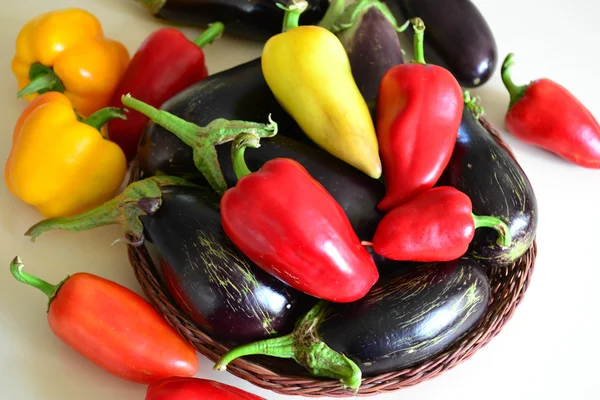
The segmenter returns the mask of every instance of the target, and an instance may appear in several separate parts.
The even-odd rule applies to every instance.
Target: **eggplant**
[[[336,25],[342,26],[336,34],[345,48],[348,55],[354,79],[370,110],[374,119],[376,115],[376,106],[380,83],[385,73],[392,67],[404,63],[401,45],[398,37],[396,21],[385,4],[377,0],[360,0],[348,7],[336,23]],[[356,9],[361,11],[356,13]]]
[[[482,124],[469,107],[465,106],[454,150],[450,160],[436,186],[452,186],[468,195],[472,201],[473,212],[477,215],[489,215],[499,218],[508,225],[512,238],[512,244],[508,247],[501,247],[496,242],[498,236],[495,230],[485,229],[477,229],[468,250],[468,254],[483,264],[494,267],[504,267],[511,264],[528,250],[536,236],[538,212],[536,196],[529,180],[521,167],[505,146],[499,144]]]
[[[288,5],[292,2],[269,0],[144,0],[140,2],[155,16],[168,21],[190,25],[204,27],[215,21],[224,22],[226,32],[250,39],[264,41],[276,34],[281,33],[284,13],[276,4]],[[300,19],[300,25],[311,25],[318,24],[328,9],[329,0],[308,0],[309,6]]]
[[[473,2],[469,0],[384,0],[399,21],[404,21],[411,18],[420,17],[424,22],[426,26],[424,46],[426,61],[446,68],[453,74],[462,87],[477,87],[487,82],[493,74],[497,66],[497,46],[492,31],[481,13]],[[407,29],[408,36],[412,36],[413,30]]]
[[[211,189],[182,184],[170,177],[158,177],[132,183],[115,199],[91,211],[74,217],[45,220],[32,227],[26,234],[34,238],[51,229],[77,231],[111,223],[122,224],[128,234],[141,243],[144,237],[148,252],[157,255],[155,265],[162,281],[172,298],[203,332],[220,339],[242,343],[291,331],[297,318],[314,303],[311,298],[299,292],[265,272],[250,261],[228,238],[222,228],[219,207],[219,198]]]
[[[334,198],[346,213],[355,231],[361,240],[371,240],[383,213],[377,209],[377,205],[385,193],[384,185],[325,151],[282,135],[296,132],[295,136],[305,136],[297,125],[280,107],[263,80],[259,62],[254,61],[228,71],[219,77],[215,75],[184,91],[163,105],[162,109],[198,125],[205,125],[217,118],[252,120],[266,119],[269,110],[280,111],[272,117],[278,123],[280,133],[273,137],[262,140],[259,148],[246,150],[245,159],[250,170],[258,170],[269,160],[276,158],[290,158],[299,162]],[[195,167],[191,149],[173,134],[156,124],[150,124],[140,142],[138,157],[142,178],[157,175],[167,175],[178,176],[204,185],[205,179]],[[216,146],[222,172],[229,187],[235,186],[237,179],[232,169],[231,142]]]
[[[362,375],[369,376],[400,370],[437,355],[455,343],[479,323],[487,310],[490,299],[490,285],[482,267],[475,260],[465,257],[450,262],[420,264],[415,268],[400,268],[380,280],[365,297],[353,303],[339,304],[320,302],[298,322],[292,334],[281,337],[243,345],[228,352],[216,364],[215,369],[223,370],[229,362],[241,356],[260,354],[294,359],[313,374],[339,379],[346,385],[356,389],[360,384]]]

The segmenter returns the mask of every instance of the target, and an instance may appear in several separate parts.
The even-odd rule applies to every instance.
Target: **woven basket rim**
[[[495,337],[512,317],[527,291],[535,265],[537,247],[535,239],[530,249],[510,266],[499,268],[490,267],[486,270],[490,279],[491,292],[490,303],[485,315],[480,322],[459,340],[447,349],[433,357],[408,368],[371,377],[363,377],[359,393],[343,389],[339,381],[312,376],[308,373],[294,376],[282,375],[262,365],[244,358],[237,359],[228,365],[227,371],[259,387],[284,395],[299,395],[307,397],[341,397],[372,396],[377,394],[394,392],[433,378],[469,359]],[[189,317],[174,303],[156,275],[151,256],[143,245],[139,247],[128,245],[128,256],[138,282],[149,301],[157,310],[198,352],[214,362],[227,352],[230,348],[199,329]],[[501,146],[514,158],[512,151],[502,139],[498,131],[484,118],[480,118],[481,123]],[[137,170],[134,166],[130,181],[137,180]]]

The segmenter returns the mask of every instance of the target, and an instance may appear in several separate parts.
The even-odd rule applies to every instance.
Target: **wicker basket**
[[[491,302],[485,316],[478,325],[452,346],[431,359],[409,368],[372,377],[364,378],[357,396],[371,396],[376,394],[392,392],[433,378],[468,359],[495,337],[509,320],[522,300],[528,287],[534,267],[536,252],[535,240],[530,249],[518,260],[508,268],[489,268],[488,273],[491,289]],[[291,360],[282,360],[258,356],[239,358],[227,366],[229,372],[262,388],[286,395],[298,395],[312,397],[353,397],[354,392],[343,390],[339,381],[311,376]],[[226,344],[215,340],[197,328],[170,298],[165,289],[159,281],[150,254],[144,246],[137,247],[129,246],[128,252],[136,277],[148,299],[175,329],[201,353],[214,362],[230,349]],[[482,124],[506,150],[510,151],[497,132],[485,119],[481,118]],[[135,171],[132,179],[136,179]]]

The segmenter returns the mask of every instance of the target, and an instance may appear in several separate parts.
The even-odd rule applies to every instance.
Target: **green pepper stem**
[[[386,4],[379,0],[359,0],[347,7],[341,14],[337,14],[337,18],[331,23],[325,27],[335,33],[355,28],[357,24],[365,13],[372,8],[376,8],[389,22],[392,27],[398,32],[404,32],[410,24],[410,20],[405,22],[402,26],[398,26],[397,21]],[[327,17],[327,13],[324,18],[325,19]],[[330,8],[333,7],[333,2]],[[323,27],[323,21],[321,25]]]
[[[57,285],[53,285],[43,280],[32,275],[30,275],[22,271],[24,265],[20,257],[16,256],[12,261],[10,265],[10,271],[14,278],[23,283],[36,288],[43,292],[48,298],[48,308],[59,290],[67,279],[69,279],[69,275]]]
[[[325,14],[319,24],[319,26],[332,31],[332,28],[338,19],[344,14],[345,10],[345,0],[331,0],[328,8]]]
[[[103,126],[109,121],[117,118],[126,120],[127,118],[125,114],[128,109],[111,107],[107,107],[97,111],[88,117],[80,121],[100,131]]]
[[[414,58],[413,63],[426,64],[424,57],[424,33],[426,28],[424,23],[422,19],[417,17],[410,20],[412,24],[414,32]]]
[[[30,68],[29,76],[30,80],[30,83],[17,92],[17,97],[21,97],[35,93],[42,94],[49,91],[64,92],[65,88],[61,81],[51,68],[39,63],[34,63]]]
[[[138,0],[141,4],[147,8],[152,14],[157,14],[160,10],[166,3],[167,0]]]
[[[512,243],[512,239],[509,227],[501,220],[495,217],[487,216],[478,216],[472,213],[472,217],[474,221],[475,229],[484,227],[487,228],[491,228],[495,229],[498,234],[497,244],[503,247],[510,247]]]
[[[238,179],[241,179],[243,176],[251,174],[252,171],[250,171],[245,162],[244,155],[247,147],[255,148],[255,149],[260,147],[260,137],[253,133],[242,133],[235,138],[232,144],[231,153],[234,171]]]
[[[194,40],[194,42],[198,47],[202,48],[207,44],[211,43],[217,39],[221,36],[223,32],[225,27],[223,23],[218,21],[209,25],[207,29]]]
[[[521,98],[522,98],[525,92],[529,85],[518,86],[514,83],[510,74],[510,69],[514,64],[513,58],[515,54],[509,53],[505,59],[502,66],[501,71],[502,80],[509,93],[510,97],[509,109]]]
[[[178,185],[193,186],[192,184],[179,178],[167,176],[156,176],[131,183],[121,194],[101,205],[91,210],[74,216],[46,219],[32,226],[24,235],[31,237],[32,241],[45,232],[57,229],[73,232],[83,231],[106,225],[118,224],[122,226],[126,233],[132,235],[140,244],[143,240],[143,225],[139,217],[155,214],[162,204],[162,187]]]
[[[234,140],[240,133],[254,133],[261,137],[271,137],[277,135],[277,124],[272,120],[269,114],[269,124],[264,124],[253,122],[219,119],[213,121],[204,127],[191,123],[165,111],[159,110],[127,94],[122,97],[122,104],[147,116],[155,123],[163,127],[175,135],[193,150],[193,157],[196,168],[201,172],[215,192],[222,195],[228,188],[220,166],[215,146]]]
[[[285,32],[299,26],[299,19],[302,13],[308,8],[309,4],[306,0],[293,0],[292,5],[286,7],[280,4],[281,3],[276,3],[277,6],[285,11],[282,32]]]
[[[316,305],[300,320],[291,334],[282,337],[264,340],[240,346],[229,351],[215,364],[214,370],[224,371],[229,363],[237,358],[245,356],[259,354],[283,358],[291,358],[304,367],[313,375],[339,379],[345,387],[349,387],[358,390],[361,384],[362,373],[358,366],[344,355],[333,350],[319,338],[317,329],[324,318],[327,308],[327,303],[322,301]]]

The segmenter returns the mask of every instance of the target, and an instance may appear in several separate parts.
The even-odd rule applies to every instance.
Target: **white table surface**
[[[437,378],[406,390],[376,397],[381,400],[399,399],[408,400],[600,399],[600,378],[599,302],[600,262],[597,257],[600,220],[600,171],[583,169],[505,135],[532,183],[539,202],[538,256],[532,283],[524,301],[503,331],[487,346],[466,362]],[[52,232],[32,244],[23,234],[41,215],[9,194],[4,184],[0,184],[0,271],[0,398],[15,400],[140,400],[144,398],[145,386],[119,380],[91,364],[54,337],[47,325],[44,294],[16,282],[9,273],[8,265],[15,254],[23,257],[27,271],[57,283],[68,274],[84,271],[104,276],[141,293],[127,260],[125,244],[109,245],[122,234],[117,226],[81,233]],[[515,81],[524,83],[537,77],[548,77],[562,83],[581,99],[594,114],[600,117],[600,54],[598,50],[600,3],[588,0],[555,1],[519,0],[477,0],[495,35],[501,60],[509,51],[516,54]],[[5,0],[0,15],[0,157],[2,168],[9,151],[13,127],[26,102],[15,98],[16,83],[10,69],[15,39],[22,25],[41,12],[72,6],[82,7],[99,17],[108,36],[122,41],[132,54],[146,36],[163,25],[131,0]],[[209,70],[214,73],[251,59],[260,54],[261,45],[226,37],[206,49]],[[497,70],[492,80],[474,92],[481,95],[488,118],[504,132],[503,118],[509,100]],[[211,378],[235,385],[269,399],[290,398],[260,389],[227,373],[212,372],[212,362],[201,356],[198,377]],[[191,39],[201,30],[190,28],[184,30]]]

